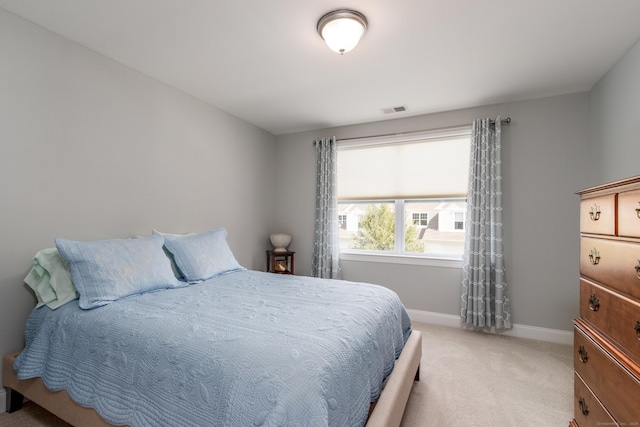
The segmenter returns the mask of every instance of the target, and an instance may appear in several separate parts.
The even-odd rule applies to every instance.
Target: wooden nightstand
[[[266,250],[267,262],[267,272],[275,273],[280,274],[294,274],[294,256],[295,252],[290,251],[282,252],[277,252],[273,250]]]

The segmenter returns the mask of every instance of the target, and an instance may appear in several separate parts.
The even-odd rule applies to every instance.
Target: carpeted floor
[[[414,384],[401,427],[460,426],[489,427],[500,426],[539,427],[566,426],[573,417],[573,353],[572,346],[480,333],[453,328],[413,323],[413,327],[423,332],[423,352],[420,382]]]
[[[26,402],[21,410],[18,411],[11,414],[7,413],[0,413],[0,427],[70,427],[70,424],[67,423],[51,414],[45,410],[31,402]]]
[[[454,328],[414,323],[413,327],[423,332],[423,353],[420,382],[415,382],[401,427],[462,426],[487,427],[502,426],[537,427],[566,426],[573,415],[573,385],[572,350],[571,346],[472,332]],[[69,425],[35,405],[27,403],[23,409],[13,414],[0,413],[0,427],[68,427]]]

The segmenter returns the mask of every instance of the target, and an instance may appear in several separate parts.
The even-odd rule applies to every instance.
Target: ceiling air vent
[[[407,111],[407,107],[406,105],[402,105],[400,106],[390,107],[386,108],[382,108],[381,111],[385,114],[390,114],[403,112]]]

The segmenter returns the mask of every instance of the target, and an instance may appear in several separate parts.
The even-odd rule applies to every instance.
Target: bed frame
[[[18,353],[12,353],[4,356],[3,361],[3,386],[8,388],[8,395],[7,409],[10,413],[18,410],[22,407],[23,397],[27,398],[60,418],[74,426],[109,427],[115,427],[102,419],[94,409],[83,407],[73,401],[65,390],[54,392],[45,387],[41,378],[35,378],[24,380],[18,379],[13,367],[13,363]],[[413,383],[419,380],[419,371],[422,352],[422,337],[420,332],[413,330],[405,345],[401,354],[378,399],[372,406],[366,427],[396,427],[400,425]]]

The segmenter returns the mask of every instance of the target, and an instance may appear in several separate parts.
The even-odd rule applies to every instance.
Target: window
[[[391,254],[430,257],[461,258],[464,246],[464,231],[470,143],[470,127],[465,127],[410,135],[374,138],[340,142],[338,153],[338,203],[341,250],[345,253]]]
[[[424,212],[421,212],[417,213],[412,213],[413,225],[423,226],[427,226],[428,224],[428,213]]]
[[[463,230],[466,228],[464,227],[465,221],[465,212],[455,212],[454,215],[454,229],[457,230]]]

